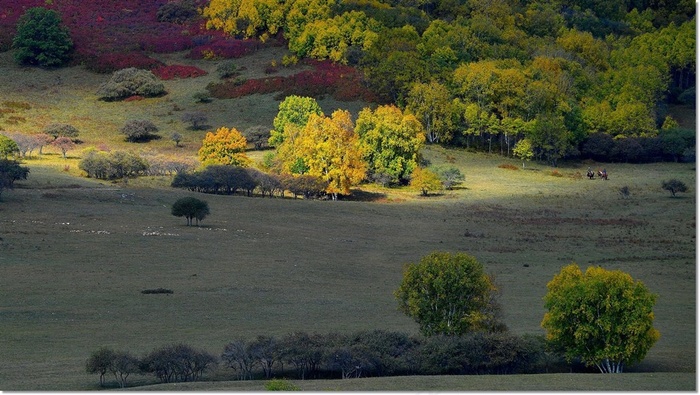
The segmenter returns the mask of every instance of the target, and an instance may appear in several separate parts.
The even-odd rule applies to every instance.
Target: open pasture
[[[499,169],[501,163],[521,164],[494,156],[429,147],[424,154],[433,164],[452,163],[467,176],[463,188],[422,199],[415,192],[371,187],[362,194],[372,201],[313,201],[256,197],[197,195],[210,203],[211,215],[198,227],[186,227],[183,219],[170,216],[170,205],[187,191],[144,188],[75,178],[37,160],[26,161],[31,176],[15,190],[4,192],[0,209],[0,388],[4,390],[97,390],[97,377],[84,373],[84,362],[91,352],[104,345],[141,355],[162,345],[180,341],[219,354],[228,341],[264,334],[281,336],[295,330],[318,332],[382,329],[417,333],[417,325],[398,311],[393,294],[401,278],[403,265],[436,250],[467,252],[482,262],[501,288],[505,323],[515,333],[541,333],[542,301],[549,279],[572,260],[585,268],[591,264],[626,271],[658,294],[655,324],[663,336],[641,364],[626,370],[655,373],[622,375],[627,386],[608,388],[635,390],[695,390],[696,342],[695,189],[674,199],[659,186],[664,179],[677,178],[694,187],[696,170],[692,164],[580,164],[558,167],[561,177],[551,175],[553,168],[529,163],[526,170]],[[594,389],[581,380],[581,387],[572,387],[575,375],[543,375],[519,379],[492,377],[482,388],[510,390]],[[421,387],[408,379],[394,378],[353,384],[303,383],[307,390],[352,389],[414,390]],[[609,181],[585,179],[585,169],[607,166]],[[262,389],[261,384],[217,383],[211,390]],[[471,377],[449,378],[454,389],[481,388]],[[169,295],[144,295],[139,291],[161,287],[175,291]],[[228,380],[226,368],[209,375],[218,380]],[[629,186],[629,199],[618,194],[621,186]],[[137,376],[131,383],[152,383]]]

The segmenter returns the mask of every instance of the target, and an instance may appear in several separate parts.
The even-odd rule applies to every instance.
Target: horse
[[[595,173],[591,170],[589,169],[587,172],[587,177],[592,180],[595,176]]]
[[[608,180],[608,176],[606,171],[604,169],[603,171],[599,170],[598,173],[598,175],[601,179]]]

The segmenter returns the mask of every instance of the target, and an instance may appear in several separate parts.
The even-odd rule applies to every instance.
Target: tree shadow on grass
[[[373,202],[386,199],[387,195],[383,193],[377,192],[370,192],[357,189],[353,189],[355,190],[351,190],[351,195],[343,197],[343,200],[369,202]]]

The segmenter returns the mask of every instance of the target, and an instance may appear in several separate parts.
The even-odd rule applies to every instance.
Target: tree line
[[[107,377],[114,377],[114,381],[122,388],[128,385],[127,379],[136,375],[150,376],[162,383],[197,381],[204,379],[206,374],[220,368],[228,370],[232,379],[244,380],[280,378],[301,379],[342,379],[407,375],[488,374],[540,373],[564,370],[563,359],[546,350],[544,338],[540,336],[502,333],[475,333],[459,336],[411,336],[401,332],[369,330],[348,334],[295,332],[280,337],[261,335],[253,339],[236,339],[227,344],[219,356],[182,344],[163,346],[139,358],[128,352],[104,347],[94,351],[86,362],[86,373],[99,374],[99,385],[108,386]]]
[[[356,66],[363,70],[367,82],[385,103],[392,103],[416,116],[423,125],[428,142],[455,145],[511,156],[518,142],[524,141],[534,158],[554,164],[560,159],[580,156],[581,144],[590,134],[603,133],[615,139],[652,137],[674,120],[668,116],[667,103],[695,104],[695,6],[688,0],[671,3],[624,0],[607,2],[575,0],[541,1],[477,1],[455,2],[443,0],[417,2],[297,0],[276,1],[242,0],[211,0],[203,10],[209,27],[223,30],[237,36],[267,38],[282,33],[295,56],[327,59]]]

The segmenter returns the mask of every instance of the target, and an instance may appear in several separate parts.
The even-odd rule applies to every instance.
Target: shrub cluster
[[[154,74],[147,70],[132,68],[128,68],[117,71],[113,74],[110,80],[99,87],[97,94],[101,100],[112,101],[123,99],[133,96],[153,97],[162,95],[166,93],[163,83],[158,82]]]
[[[195,3],[191,0],[182,0],[175,2],[168,2],[159,7],[157,14],[157,18],[159,22],[168,22],[181,24],[191,20],[194,20],[198,15]]]
[[[662,131],[655,137],[629,137],[621,139],[616,139],[605,133],[593,133],[581,144],[581,159],[591,159],[602,162],[615,162],[646,163],[662,161],[672,161],[695,162],[696,135],[694,130],[686,129],[671,129]]]
[[[252,340],[236,339],[226,345],[220,357],[220,363],[232,370],[236,380],[248,380],[266,378],[323,379],[418,375],[510,374],[537,373],[560,369],[564,361],[558,356],[550,354],[545,350],[545,342],[543,336],[477,332],[461,336],[445,336],[417,337],[398,332],[379,330],[367,330],[349,334],[330,333],[320,334],[300,331],[277,337],[261,335]],[[199,380],[206,369],[214,366],[217,359],[206,353],[184,345],[177,345],[155,350],[138,362],[139,373],[152,373],[162,382],[186,381]],[[98,350],[88,361],[88,373],[99,373],[94,360]]]
[[[216,364],[216,357],[204,351],[182,344],[176,344],[155,349],[144,357],[138,358],[127,352],[121,351],[115,351],[109,348],[102,348],[92,353],[86,363],[86,372],[100,374],[100,385],[105,386],[105,374],[109,373],[114,375],[116,381],[122,388],[126,386],[128,376],[132,374],[152,374],[162,383],[193,381],[201,379],[205,371]]]
[[[141,155],[131,152],[117,151],[107,152],[92,150],[85,154],[79,164],[79,168],[87,173],[87,177],[108,180],[142,175],[159,176],[170,175],[191,171],[197,166],[194,160],[167,157],[168,156],[146,153]]]
[[[207,74],[207,72],[199,68],[194,66],[180,65],[169,65],[157,67],[152,70],[153,74],[162,80],[167,80],[187,78],[194,78],[202,76]]]
[[[78,167],[82,170],[86,172],[88,178],[93,178],[109,180],[112,179],[118,179],[137,176],[145,173],[148,168],[148,164],[145,160],[135,153],[122,151],[114,151],[109,153],[98,151],[89,151],[79,163]]]
[[[208,88],[214,98],[235,98],[255,94],[260,94],[280,92],[282,96],[299,95],[297,96],[319,97],[325,95],[331,95],[338,100],[345,101],[360,100],[375,102],[376,98],[364,84],[361,74],[355,69],[351,67],[333,63],[329,61],[307,61],[314,69],[308,70],[286,77],[269,77],[244,81],[226,81],[215,84],[211,84]]]
[[[317,177],[307,175],[295,176],[283,176],[266,173],[256,169],[224,165],[210,165],[203,170],[190,173],[178,173],[170,186],[203,193],[232,195],[240,191],[251,197],[256,190],[262,196],[272,197],[276,194],[280,196],[284,196],[285,191],[290,191],[296,197],[301,195],[308,199],[323,197],[328,184]]]
[[[130,52],[120,52],[100,54],[85,60],[84,64],[87,69],[99,73],[112,73],[119,70],[133,68],[148,70],[164,66],[162,62],[152,58],[141,52],[132,51]]]
[[[152,122],[148,120],[131,120],[126,122],[120,130],[120,132],[126,136],[126,141],[133,142],[146,142],[161,137],[155,134],[158,130],[157,126]]]
[[[258,40],[253,39],[241,40],[234,39],[223,37],[219,37],[192,48],[188,56],[193,59],[206,59],[210,60],[239,58],[254,52],[262,47],[262,43]]]

